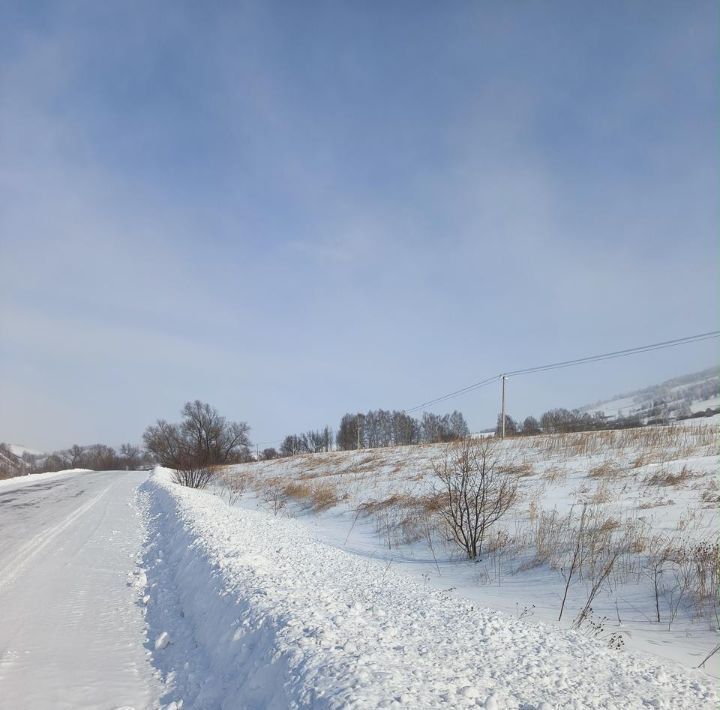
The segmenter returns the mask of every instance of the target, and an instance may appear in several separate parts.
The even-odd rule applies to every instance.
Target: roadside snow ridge
[[[172,687],[164,701],[182,700],[186,707],[345,708],[432,707],[538,708],[715,708],[720,700],[706,675],[640,656],[614,651],[585,636],[519,620],[425,588],[412,578],[317,541],[300,523],[259,512],[231,508],[212,494],[179,488],[160,470],[142,487],[148,530],[148,545],[144,563],[147,579],[149,637],[156,648],[155,660]],[[154,644],[165,633],[172,644]]]

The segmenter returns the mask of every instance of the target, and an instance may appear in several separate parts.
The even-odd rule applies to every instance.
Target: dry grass
[[[518,440],[520,444],[546,455],[570,458],[607,454],[610,450],[618,455],[631,454],[635,451],[634,466],[638,467],[660,460],[673,460],[716,453],[717,443],[717,427],[712,424],[702,425],[677,423],[666,426],[651,426],[631,429],[545,435],[530,437],[526,441]]]
[[[299,501],[302,501],[311,498],[312,487],[306,483],[298,481],[292,481],[281,485],[281,489],[283,493],[287,498]]]
[[[588,476],[592,478],[608,478],[613,479],[619,477],[623,471],[616,460],[608,459],[599,465],[590,469]]]
[[[589,503],[596,504],[602,504],[607,503],[612,499],[613,495],[606,481],[602,481],[595,489],[587,499]]]
[[[639,510],[651,509],[653,508],[674,505],[674,500],[667,498],[655,498],[655,499],[644,501],[637,506]]]
[[[720,495],[716,490],[708,488],[702,492],[701,497],[701,502],[713,507],[720,504]]]
[[[317,511],[322,511],[330,508],[336,505],[340,499],[334,486],[326,483],[314,487],[311,494],[311,500],[313,508]]]
[[[672,486],[676,487],[687,484],[691,479],[696,478],[698,475],[690,469],[685,464],[679,472],[673,473],[664,467],[657,471],[649,475],[644,479],[644,483],[649,486],[659,486],[663,487]]]
[[[386,545],[390,548],[413,543],[423,539],[430,539],[437,526],[436,514],[443,506],[443,495],[431,493],[423,495],[395,494],[379,500],[366,501],[358,506],[357,513],[374,520],[377,533],[384,539]]]
[[[536,473],[532,464],[528,462],[524,462],[519,464],[513,463],[499,466],[498,469],[501,473],[512,475],[522,478],[532,476]]]
[[[639,583],[646,579],[651,557],[657,557],[659,544],[650,534],[651,525],[666,517],[664,512],[643,512],[671,505],[691,495],[692,504],[663,544],[675,552],[666,554],[660,582],[669,585],[666,595],[679,594],[670,585],[684,585],[691,614],[694,603],[701,614],[713,620],[717,602],[718,554],[716,541],[697,543],[709,537],[707,508],[720,506],[720,486],[707,472],[693,471],[682,459],[689,457],[716,455],[716,425],[677,425],[630,430],[548,435],[513,439],[501,444],[503,472],[521,479],[526,498],[516,507],[512,524],[494,530],[485,543],[486,556],[482,568],[498,579],[509,570],[529,569],[540,564],[562,575],[581,535],[581,557],[577,580],[592,583],[605,567],[610,556],[617,554],[608,584]],[[250,464],[238,468],[245,474],[243,486],[253,487],[276,514],[289,500],[312,511],[326,510],[348,498],[358,515],[368,519],[388,548],[425,541],[434,556],[446,542],[441,520],[442,496],[431,493],[431,462],[441,454],[441,446],[421,446],[305,455],[279,461]],[[565,506],[568,492],[576,503],[571,513],[543,510],[543,503],[553,499],[558,488],[562,490],[561,506]],[[583,530],[579,531],[580,509],[587,503],[588,517]]]
[[[323,511],[337,504],[340,500],[336,486],[330,483],[326,482],[318,484],[310,484],[305,481],[290,481],[281,486],[282,493],[288,499],[303,503],[308,504],[317,512]]]
[[[564,482],[567,479],[568,473],[566,469],[557,467],[551,467],[542,474],[542,478],[550,483],[556,484]]]

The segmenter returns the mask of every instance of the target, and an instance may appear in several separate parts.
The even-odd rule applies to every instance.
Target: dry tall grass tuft
[[[686,484],[691,479],[697,477],[697,474],[692,471],[687,465],[683,465],[682,469],[678,473],[673,473],[663,466],[657,471],[649,475],[645,478],[644,483],[649,486],[678,486]]]

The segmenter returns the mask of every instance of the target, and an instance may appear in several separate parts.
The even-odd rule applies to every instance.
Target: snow
[[[519,619],[430,587],[382,562],[353,554],[318,540],[305,523],[263,511],[232,507],[211,493],[182,488],[172,483],[168,472],[158,470],[139,490],[147,536],[142,567],[146,577],[148,638],[159,640],[165,633],[172,642],[153,652],[153,662],[162,672],[167,690],[161,701],[196,708],[380,707],[617,708],[692,708],[715,707],[719,700],[709,676],[643,655],[615,651],[585,635]]]
[[[708,394],[713,388],[717,391],[720,374],[716,367],[669,380],[659,384],[588,405],[582,406],[581,410],[586,412],[603,411],[605,415],[613,418],[635,414],[644,414],[653,406],[654,401],[663,401],[667,403],[671,414],[676,413],[683,401],[689,401],[691,412],[697,412],[720,405],[720,396]]]
[[[141,538],[137,510],[133,504],[136,487],[148,475],[131,472],[68,473],[3,481],[0,496],[0,534],[4,542],[0,550],[0,708],[30,710],[133,707],[137,710],[154,707],[162,688],[144,645],[146,641],[144,616],[137,602],[138,589],[126,582],[137,568],[136,557],[140,551]]]
[[[0,479],[0,489],[7,488],[15,488],[28,486],[45,481],[49,481],[59,478],[64,478],[70,475],[81,473],[91,472],[90,469],[68,469],[56,472],[40,473],[30,474],[23,476],[17,476],[6,479]]]
[[[278,514],[296,518],[316,539],[367,560],[378,560],[412,576],[426,587],[522,618],[527,624],[542,622],[567,630],[586,601],[590,585],[585,581],[571,587],[563,622],[557,622],[564,584],[561,572],[535,560],[534,551],[524,543],[542,514],[565,515],[584,500],[595,500],[594,506],[605,519],[640,529],[647,540],[659,535],[681,544],[717,541],[717,473],[720,460],[716,451],[718,416],[706,419],[690,420],[674,427],[651,427],[636,433],[643,437],[663,436],[666,440],[649,448],[634,442],[635,433],[612,432],[598,435],[598,445],[581,454],[574,451],[575,444],[592,435],[577,434],[564,437],[536,437],[508,440],[501,446],[508,459],[529,469],[520,479],[521,501],[493,531],[492,535],[507,536],[511,544],[485,554],[480,562],[472,565],[438,535],[423,509],[403,508],[402,500],[419,500],[433,492],[432,461],[442,453],[443,446],[404,447],[302,456],[234,467],[228,476],[249,479],[249,489],[235,504],[245,509],[273,510],[274,501],[265,492],[288,485],[324,486],[335,492],[334,505],[318,511],[309,499],[287,499]],[[618,569],[593,602],[594,619],[604,627],[597,633],[606,644],[615,633],[623,640],[627,650],[647,653],[694,669],[718,642],[717,620],[709,606],[702,611],[687,598],[670,625],[669,596],[660,596],[661,624],[656,621],[651,578],[639,572],[640,557],[628,560],[635,570]],[[689,480],[677,485],[648,485],[651,476],[678,475],[686,468]],[[372,514],[361,511],[395,498],[401,502]],[[718,659],[707,663],[705,673],[720,679]],[[606,464],[610,469],[610,475],[592,475]],[[427,535],[432,530],[434,547],[429,547]],[[218,489],[227,498],[227,489]]]
[[[8,448],[14,455],[18,457],[22,457],[26,453],[35,456],[40,456],[43,454],[38,451],[21,445],[13,444],[7,444]]]
[[[388,507],[372,515],[360,512],[392,497],[411,503],[433,492],[432,461],[444,451],[440,445],[298,457],[231,468],[226,482],[248,479],[250,488],[231,498],[228,487],[196,492],[173,483],[170,472],[60,472],[0,481],[0,609],[0,708],[129,708],[182,709],[446,707],[523,708],[717,708],[717,657],[703,671],[693,669],[717,642],[717,629],[682,609],[671,629],[648,620],[648,581],[631,585],[618,577],[597,599],[597,612],[614,618],[599,637],[558,623],[558,573],[547,564],[525,565],[528,556],[516,545],[509,555],[488,551],[478,563],[467,562],[436,537],[416,537],[424,518],[405,528]],[[520,468],[521,501],[498,529],[522,540],[535,510],[568,511],[585,498],[602,499],[603,512],[620,520],[641,521],[647,530],[701,542],[716,528],[716,507],[703,496],[716,491],[717,443],[704,421],[656,432],[659,442],[648,448],[634,433],[509,440],[500,446]],[[269,493],[292,482],[314,495],[279,500]],[[571,619],[588,592],[586,582],[571,590],[567,609]],[[626,638],[625,649],[611,648],[606,641],[610,629]],[[680,476],[679,484],[649,485],[652,476]],[[655,507],[654,495],[673,499]],[[592,474],[605,465],[612,473]]]

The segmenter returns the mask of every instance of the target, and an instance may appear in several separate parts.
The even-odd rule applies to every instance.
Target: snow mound
[[[185,707],[344,708],[414,707],[563,708],[621,707],[690,708],[716,707],[719,700],[710,680],[701,674],[640,656],[614,651],[585,636],[515,619],[426,588],[416,580],[313,539],[302,524],[260,512],[231,508],[213,495],[175,486],[164,471],[157,471],[142,487],[148,538],[145,559],[148,635],[151,640],[166,634],[174,640],[158,654],[153,641],[147,644],[170,689],[163,702],[182,701]]]

